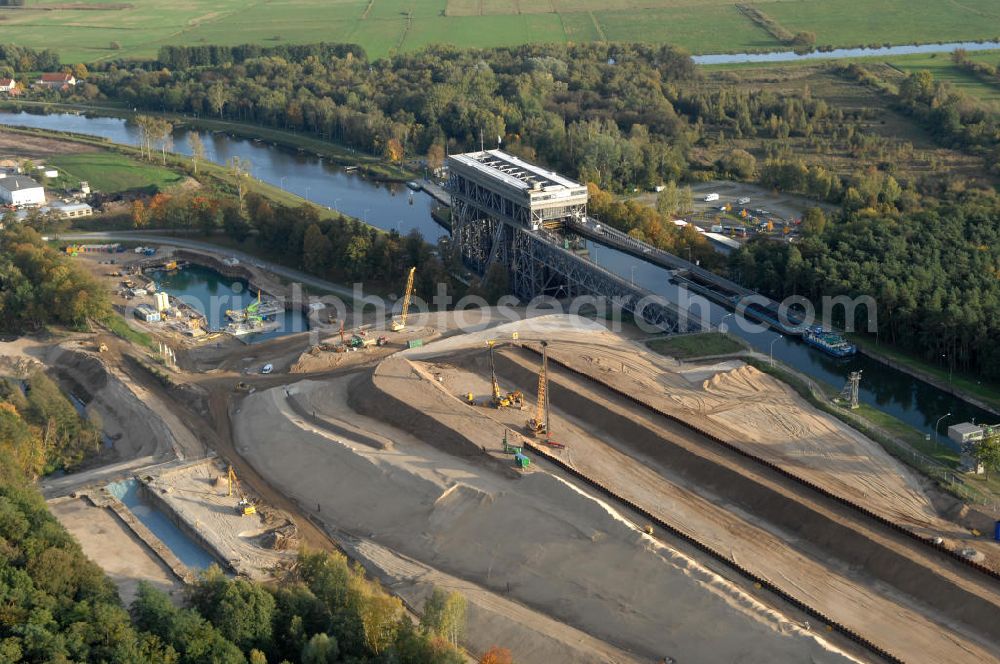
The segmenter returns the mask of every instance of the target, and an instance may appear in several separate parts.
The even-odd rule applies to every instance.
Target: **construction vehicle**
[[[356,334],[351,337],[348,345],[353,348],[366,348],[374,346],[378,343],[375,338],[366,337]]]
[[[527,423],[527,430],[534,435],[545,435],[543,442],[547,446],[559,449],[565,449],[565,444],[551,440],[549,409],[548,371],[547,366],[547,342],[542,340],[542,365],[539,372],[538,391],[535,414]]]
[[[248,516],[256,514],[256,507],[247,497],[242,490],[235,472],[232,466],[228,467],[228,496],[233,496],[234,486],[240,499],[237,505],[237,511],[243,516]]]
[[[523,452],[523,448],[520,446],[510,444],[508,437],[508,432],[505,428],[502,444],[502,448],[504,453],[509,454],[520,454]]]
[[[536,435],[547,434],[549,430],[548,387],[547,364],[547,342],[542,340],[542,365],[538,375],[538,382],[536,408],[534,417],[528,420],[527,427],[530,432]]]
[[[412,294],[414,281],[415,267],[411,267],[409,272],[406,286],[404,294],[402,308],[400,317],[392,321],[390,327],[393,332],[398,332],[405,329],[409,305]]]
[[[492,393],[490,403],[495,408],[513,408],[522,409],[524,404],[523,395],[520,391],[514,391],[505,393],[501,391],[498,381],[495,368],[495,360],[494,351],[495,341],[490,339],[487,343],[489,348],[490,356],[491,380]]]

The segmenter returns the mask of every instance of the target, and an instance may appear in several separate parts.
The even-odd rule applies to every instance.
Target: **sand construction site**
[[[826,662],[845,661],[1000,662],[1000,580],[949,553],[971,536],[957,515],[957,507],[865,437],[809,405],[783,384],[738,360],[684,363],[652,353],[644,345],[585,319],[554,314],[468,333],[448,332],[432,343],[319,375],[285,373],[280,384],[233,397],[228,407],[235,451],[273,488],[292,500],[341,547],[417,611],[434,586],[462,591],[470,601],[466,648],[478,653],[497,643],[509,647],[519,662]],[[565,448],[547,446],[526,433],[525,420],[533,413],[541,340],[548,341],[551,436]],[[503,389],[523,391],[525,410],[486,408],[491,389],[488,340],[495,340],[495,365]],[[512,444],[523,444],[532,464],[520,470],[501,446],[505,435]],[[997,553],[981,540],[989,563]],[[921,538],[941,538],[934,548]]]

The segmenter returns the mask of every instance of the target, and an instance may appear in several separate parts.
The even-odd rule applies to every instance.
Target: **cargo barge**
[[[821,326],[817,326],[807,329],[802,336],[803,340],[809,345],[833,357],[841,358],[853,356],[857,351],[856,345],[850,343],[840,335],[833,332],[824,330]]]

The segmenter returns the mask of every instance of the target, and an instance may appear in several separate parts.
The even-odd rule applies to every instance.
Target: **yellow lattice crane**
[[[403,299],[403,303],[400,317],[393,320],[390,327],[392,331],[396,332],[401,331],[405,328],[409,305],[412,294],[414,282],[415,267],[411,267],[408,276],[407,282]]]
[[[235,472],[232,466],[228,467],[228,496],[233,496],[234,486],[240,498],[237,509],[241,515],[246,516],[256,514],[256,507],[247,497],[242,490]]]
[[[547,349],[547,342],[542,340],[542,365],[538,377],[538,386],[536,407],[534,417],[530,419],[527,424],[529,431],[535,434],[548,434],[549,429],[548,402]]]

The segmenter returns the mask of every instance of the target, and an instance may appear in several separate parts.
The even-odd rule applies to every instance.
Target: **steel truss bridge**
[[[556,232],[568,219],[586,217],[587,190],[583,186],[498,150],[449,156],[449,190],[451,198],[452,235],[465,264],[483,276],[497,269],[505,270],[514,294],[524,302],[542,296],[561,298],[592,297],[596,306],[608,306],[626,311],[649,324],[668,332],[700,330],[700,322],[664,298],[630,282],[565,248],[562,239]]]

